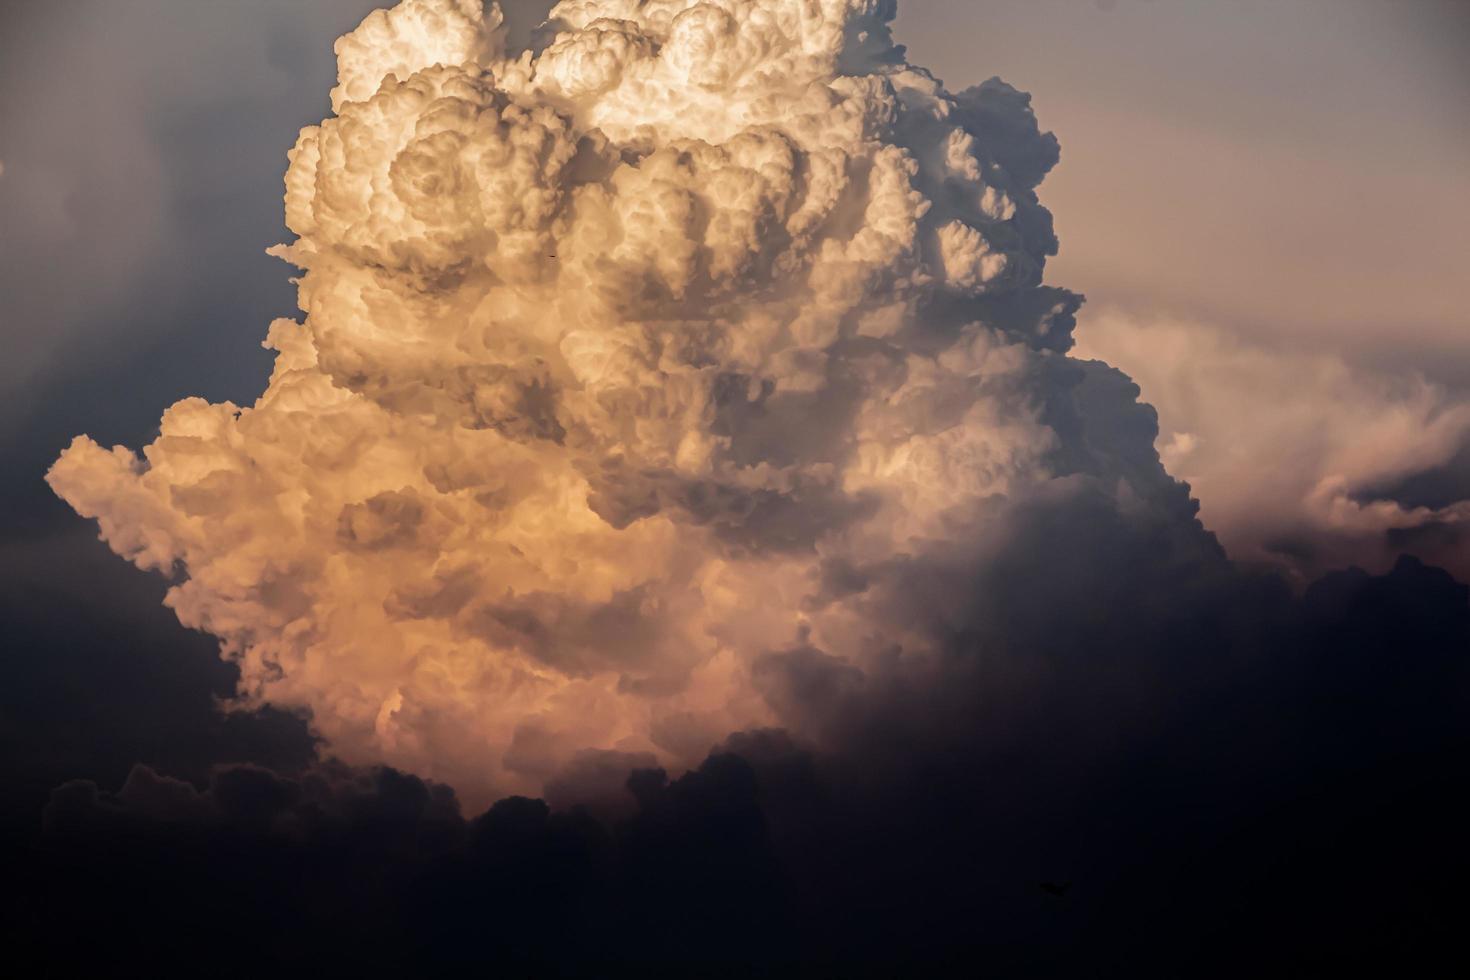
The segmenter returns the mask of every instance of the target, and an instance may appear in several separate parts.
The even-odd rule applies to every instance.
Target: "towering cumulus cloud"
[[[301,322],[275,321],[265,343],[278,353],[268,389],[251,408],[187,399],[171,407],[143,456],[78,438],[49,471],[49,482],[123,557],[176,578],[167,600],[184,624],[214,634],[241,671],[240,704],[306,709],[331,751],[352,762],[383,762],[459,786],[473,798],[532,791],[615,757],[686,768],[733,730],[779,724],[820,745],[846,695],[893,677],[941,677],[956,639],[1016,613],[985,597],[1005,591],[1025,513],[1073,501],[1178,553],[1217,558],[1184,488],[1165,475],[1152,448],[1153,417],[1121,374],[1066,357],[1079,296],[1041,284],[1057,242],[1035,189],[1059,157],[1056,140],[1038,129],[1027,96],[998,81],[953,94],[890,41],[891,0],[563,0],[524,52],[506,51],[502,12],[477,0],[404,0],[339,40],[333,117],[300,133],[286,177],[286,219],[297,240],[275,251],[300,269]],[[1027,541],[1066,575],[1068,545],[1061,532]]]

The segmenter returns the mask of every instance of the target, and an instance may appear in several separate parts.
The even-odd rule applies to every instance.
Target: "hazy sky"
[[[954,0],[925,0],[902,6],[899,33],[952,87],[998,74],[1033,94],[1040,118],[1062,141],[1063,161],[1043,189],[1064,244],[1050,277],[1085,291],[1095,303],[1208,320],[1262,338],[1326,346],[1378,361],[1410,364],[1459,383],[1470,380],[1463,267],[1470,254],[1470,62],[1470,5],[1457,0],[1150,0],[1001,0],[980,4]]]

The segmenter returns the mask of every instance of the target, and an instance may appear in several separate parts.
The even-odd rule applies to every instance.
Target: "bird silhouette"
[[[1039,885],[1043,891],[1056,898],[1061,899],[1065,897],[1067,892],[1072,886],[1070,882],[1059,883],[1051,882],[1044,882]]]

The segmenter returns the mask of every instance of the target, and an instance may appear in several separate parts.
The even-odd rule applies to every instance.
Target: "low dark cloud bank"
[[[1172,584],[1156,549],[1102,523],[1040,602],[1025,600],[1041,584],[1023,552],[987,601],[1010,612],[999,627],[956,631],[943,679],[906,676],[859,684],[818,651],[788,651],[769,666],[791,709],[822,713],[834,749],[814,753],[778,730],[734,734],[697,770],[675,779],[625,758],[593,759],[559,788],[556,811],[540,800],[506,798],[478,817],[463,814],[451,790],[389,769],[217,767],[202,788],[139,765],[117,791],[82,780],[56,788],[44,810],[44,832],[12,868],[8,943],[43,956],[61,973],[113,964],[156,975],[207,969],[222,976],[342,971],[436,975],[481,968],[524,975],[892,975],[909,970],[988,970],[1000,975],[1235,976],[1246,970],[1410,969],[1456,949],[1468,813],[1458,770],[1466,745],[1467,587],[1407,557],[1387,576],[1337,572],[1295,599],[1276,583],[1225,572]],[[1028,545],[1055,528],[1043,507]],[[1152,582],[1099,595],[1100,582]]]

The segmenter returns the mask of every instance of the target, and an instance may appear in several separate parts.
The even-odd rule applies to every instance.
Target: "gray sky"
[[[1470,380],[1470,350],[1463,270],[1470,252],[1470,7],[1464,0],[974,0],[912,0],[902,6],[898,34],[910,44],[913,60],[930,65],[954,89],[996,74],[1033,94],[1039,117],[1061,139],[1064,160],[1042,191],[1056,218],[1063,251],[1050,270],[1053,280],[1085,291],[1095,304],[1203,318],[1263,337],[1334,346],[1355,355],[1406,362],[1463,383]]]

